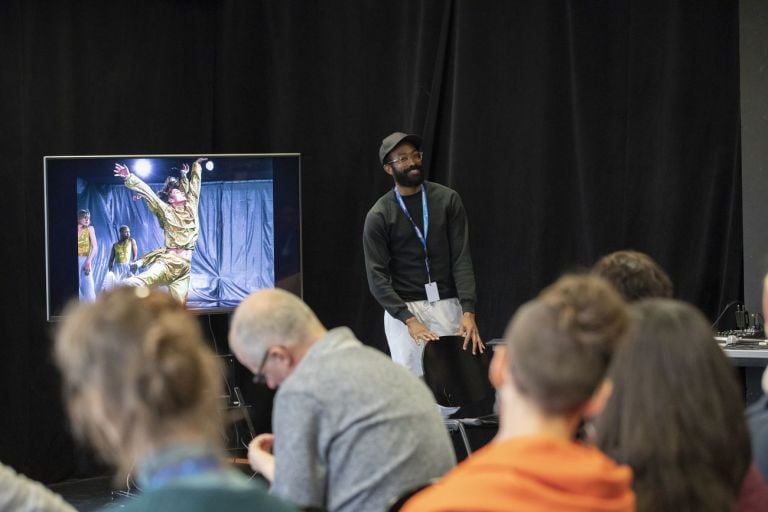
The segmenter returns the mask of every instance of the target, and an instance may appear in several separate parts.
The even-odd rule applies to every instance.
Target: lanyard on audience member
[[[431,271],[427,247],[427,240],[429,219],[428,212],[426,195],[425,191],[426,187],[423,183],[421,187],[423,221],[424,231],[423,233],[415,223],[406,206],[401,195],[396,186],[393,189],[400,207],[412,225],[420,242],[424,248],[425,256],[425,264],[428,278],[428,282],[431,282]]]
[[[148,489],[156,489],[169,484],[169,482],[186,477],[196,476],[217,470],[221,467],[221,461],[218,457],[208,454],[198,456],[184,459],[155,470],[146,471],[145,474],[141,474],[141,482]]]

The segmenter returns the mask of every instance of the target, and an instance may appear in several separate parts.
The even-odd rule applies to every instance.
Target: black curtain
[[[479,291],[478,320],[484,338],[500,337],[513,310],[565,271],[591,265],[602,253],[628,247],[648,252],[671,273],[679,297],[694,302],[713,318],[722,304],[740,296],[742,242],[739,149],[738,4],[728,1],[566,1],[371,0],[71,2],[61,3],[9,0],[0,4],[0,19],[9,20],[0,34],[0,123],[0,175],[4,188],[2,265],[6,292],[2,301],[3,356],[0,363],[0,460],[36,478],[52,482],[75,474],[79,463],[60,406],[58,377],[50,362],[50,328],[45,322],[42,155],[172,153],[302,152],[304,296],[327,326],[349,325],[364,342],[385,349],[381,310],[370,296],[364,274],[361,234],[365,212],[392,184],[376,159],[381,139],[395,129],[423,133],[430,179],[458,189],[466,206]]]
[[[434,125],[431,178],[460,190],[469,214],[480,301],[481,323],[485,336],[500,336],[512,310],[564,271],[590,265],[604,253],[628,247],[648,252],[671,273],[679,297],[694,302],[712,318],[723,304],[740,296],[742,240],[739,148],[738,41],[737,6],[732,2],[549,2],[495,2],[493,9],[483,9],[473,2],[454,2],[443,71],[433,82],[441,92],[440,104],[427,124]]]

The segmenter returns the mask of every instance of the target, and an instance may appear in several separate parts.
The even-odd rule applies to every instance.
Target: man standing
[[[134,262],[138,255],[137,243],[131,236],[130,228],[126,225],[122,225],[119,229],[120,237],[119,241],[113,244],[108,265],[109,271],[114,273],[115,280],[118,282],[127,278],[131,275],[130,266]]]
[[[126,279],[123,284],[134,286],[148,286],[167,285],[169,293],[182,303],[186,303],[191,277],[191,260],[199,235],[198,204],[199,206],[202,172],[201,163],[208,158],[199,158],[192,164],[192,178],[188,181],[186,176],[189,171],[189,164],[184,164],[182,168],[182,181],[170,176],[166,181],[164,188],[158,195],[138,177],[130,172],[127,166],[117,163],[113,173],[124,179],[126,187],[134,191],[147,202],[148,207],[155,215],[164,231],[165,247],[143,255],[137,264],[147,268],[137,275]]]
[[[384,309],[384,328],[392,359],[407,368],[416,376],[424,375],[421,360],[424,343],[438,339],[442,335],[458,334],[465,337],[464,349],[471,343],[473,354],[485,350],[475,320],[475,283],[469,247],[467,218],[461,201],[456,192],[439,184],[425,181],[422,172],[421,137],[396,131],[383,140],[379,154],[385,172],[394,178],[394,188],[379,199],[366,216],[363,238],[367,276],[371,292]]]
[[[455,459],[451,442],[426,386],[380,352],[363,345],[346,326],[327,331],[308,306],[295,296],[285,291],[274,289],[255,292],[239,306],[233,316],[230,333],[230,347],[239,361],[272,389],[278,388],[273,405],[273,434],[256,436],[248,448],[251,467],[272,482],[271,492],[304,508],[314,507],[334,512],[384,511],[389,501],[406,490],[440,476],[454,465]]]
[[[95,287],[92,272],[92,261],[98,250],[98,245],[94,228],[90,225],[91,215],[88,209],[79,209],[78,214],[77,239],[78,253],[79,297],[81,301],[86,301],[91,302],[95,300]]]

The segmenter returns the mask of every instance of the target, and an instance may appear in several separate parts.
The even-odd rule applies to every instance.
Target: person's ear
[[[507,375],[508,359],[506,347],[502,346],[498,346],[494,350],[493,356],[489,368],[489,379],[494,388],[497,389],[501,388],[506,383]]]
[[[282,346],[273,346],[271,349],[271,357],[278,361],[288,361],[292,360],[292,356],[289,350]]]
[[[603,410],[613,390],[613,385],[611,380],[605,377],[592,396],[586,404],[584,409],[583,416],[588,418],[598,416]]]
[[[297,360],[292,349],[282,346],[274,346],[272,349],[272,356],[275,366],[280,366],[292,372],[297,362]]]
[[[389,175],[392,176],[394,171],[393,166],[390,164],[384,164],[383,167],[384,171]]]

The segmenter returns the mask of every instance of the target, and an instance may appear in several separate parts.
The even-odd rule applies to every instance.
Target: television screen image
[[[46,245],[47,316],[49,320],[59,316],[69,300],[91,301],[101,292],[119,285],[161,287],[192,309],[206,313],[230,311],[254,290],[280,287],[302,296],[301,255],[300,154],[252,154],[212,155],[163,155],[49,156],[44,158]]]

